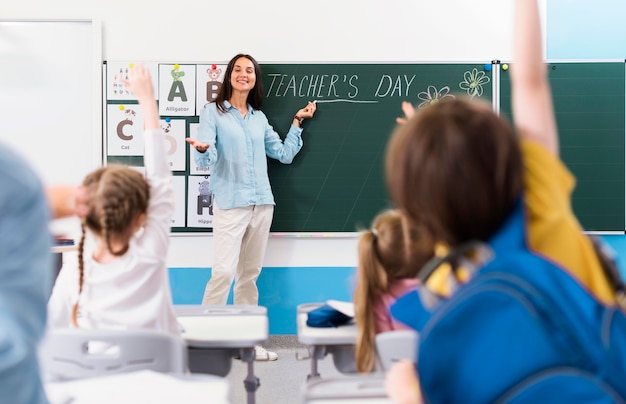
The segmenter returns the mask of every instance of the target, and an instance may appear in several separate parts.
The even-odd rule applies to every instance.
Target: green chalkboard
[[[624,231],[626,219],[625,214],[626,198],[625,185],[625,137],[626,133],[625,92],[625,64],[621,62],[561,62],[547,64],[560,140],[560,157],[577,178],[577,185],[573,195],[573,210],[586,231]],[[510,96],[511,92],[510,77],[507,71],[501,69],[501,112],[510,118],[511,114]]]
[[[491,64],[448,64],[262,64],[265,99],[263,110],[278,133],[286,133],[295,112],[306,105],[307,101],[317,100],[317,111],[314,119],[305,121],[303,136],[304,146],[291,165],[284,165],[270,159],[269,172],[276,203],[272,232],[353,232],[369,225],[376,214],[390,205],[384,180],[384,161],[386,144],[396,124],[395,118],[402,115],[400,105],[404,99],[418,106],[446,96],[470,93],[492,103],[492,77]]]

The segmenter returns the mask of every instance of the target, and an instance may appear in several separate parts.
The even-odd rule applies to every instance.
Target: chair
[[[152,370],[157,372],[182,374],[187,372],[187,345],[181,337],[155,330],[111,330],[59,328],[49,330],[39,350],[40,361],[45,377],[50,380],[70,380],[143,370]]]
[[[376,375],[354,375],[323,379],[317,379],[310,381],[304,386],[303,397],[304,404],[323,404],[340,403],[344,404],[352,403],[357,404],[392,403],[386,394],[383,375],[378,374]]]
[[[377,334],[375,338],[376,351],[383,371],[387,371],[396,362],[403,359],[407,359],[416,362],[417,357],[418,332],[411,330],[396,330]]]

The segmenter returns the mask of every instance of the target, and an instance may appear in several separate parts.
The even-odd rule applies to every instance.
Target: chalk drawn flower
[[[427,91],[423,91],[418,94],[418,98],[422,101],[418,106],[418,108],[423,108],[429,105],[434,104],[444,99],[449,97],[454,99],[454,95],[449,94],[450,90],[449,86],[444,86],[438,91],[436,87],[432,86],[428,86]]]
[[[472,97],[477,96],[482,96],[483,92],[483,86],[491,81],[484,71],[479,71],[475,68],[470,71],[466,71],[464,74],[464,81],[459,83],[460,88],[466,91],[468,95]]]

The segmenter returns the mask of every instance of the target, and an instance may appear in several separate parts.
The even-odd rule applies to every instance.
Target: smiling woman
[[[258,290],[256,284],[264,257],[274,210],[274,200],[268,176],[267,156],[289,165],[302,146],[302,121],[313,117],[317,105],[312,101],[294,114],[291,127],[284,140],[274,130],[261,110],[263,95],[260,66],[251,55],[239,54],[232,58],[226,69],[224,80],[214,102],[207,104],[201,112],[198,139],[186,139],[195,149],[196,164],[201,167],[211,167],[210,191],[214,197],[214,219],[213,228],[215,252],[215,261],[211,278],[204,293],[203,304],[226,304],[231,285],[234,279],[234,304],[258,305]],[[257,360],[277,360],[276,354],[257,347]]]

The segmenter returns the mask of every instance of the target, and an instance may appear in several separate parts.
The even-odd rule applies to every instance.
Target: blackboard
[[[577,179],[577,184],[573,196],[573,210],[585,230],[602,232],[615,231],[623,232],[626,226],[625,153],[626,118],[625,107],[626,92],[625,87],[625,65],[623,61],[615,62],[584,62],[551,62],[546,65],[553,94],[553,100],[559,133],[561,158]],[[501,70],[501,113],[511,119],[510,95],[511,91],[509,70]]]
[[[314,119],[304,121],[303,148],[291,164],[285,165],[269,158],[268,169],[276,204],[271,232],[315,235],[333,235],[356,232],[370,225],[377,213],[391,206],[384,179],[384,160],[388,139],[396,125],[396,118],[402,115],[401,102],[407,100],[418,108],[446,97],[461,95],[475,97],[492,104],[493,85],[492,64],[488,63],[432,63],[414,64],[398,63],[376,64],[372,63],[320,64],[261,64],[265,98],[262,109],[277,132],[284,136],[288,131],[295,113],[309,101],[316,101],[318,106]],[[186,210],[172,220],[172,233],[211,232],[210,226],[198,227],[191,224],[197,212],[204,219],[210,211],[196,202],[199,183],[210,180],[210,175],[203,178],[192,172],[189,154],[185,169],[173,169],[175,180],[183,179],[186,187],[178,192],[180,199],[176,209]],[[134,109],[135,99],[118,96],[120,87],[112,86],[111,73],[119,72],[119,64],[109,72],[110,62],[105,68],[108,79],[105,102],[107,106],[107,122],[120,110]],[[186,77],[200,89],[206,88],[206,64],[182,65],[178,68],[188,68]],[[119,155],[107,153],[106,162],[142,167],[143,157],[135,154]],[[186,136],[192,136],[192,127],[199,122],[198,107],[190,115],[173,117],[185,121]],[[169,89],[171,78],[168,74],[160,76],[158,87]],[[163,63],[154,67],[153,77],[158,77],[157,71],[169,71],[172,65]],[[114,116],[105,132],[113,137],[117,121]],[[204,106],[206,94],[198,90],[194,96],[200,104]],[[218,69],[225,70],[225,65],[216,65]],[[196,67],[196,81],[191,77]],[[185,94],[193,93],[189,87]]]
[[[444,64],[262,64],[263,81],[266,98],[262,109],[278,133],[286,133],[295,112],[309,101],[317,100],[318,106],[314,119],[304,122],[303,147],[290,166],[270,160],[269,173],[276,202],[276,208],[272,228],[272,232],[354,232],[369,226],[376,213],[391,206],[384,181],[384,160],[386,144],[396,124],[395,118],[402,115],[401,102],[407,100],[418,106],[448,96],[466,94],[492,102],[492,85],[491,64],[473,64],[448,63]],[[470,87],[472,81],[479,85]]]

